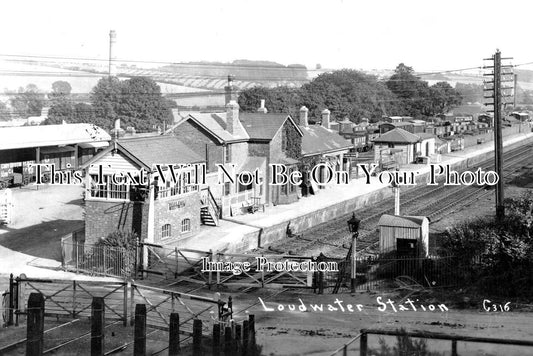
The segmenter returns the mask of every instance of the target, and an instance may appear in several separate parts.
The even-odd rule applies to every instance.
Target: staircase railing
[[[221,210],[214,197],[209,187],[201,189],[201,202],[202,206],[206,206],[214,221],[217,226],[218,222],[221,217]]]

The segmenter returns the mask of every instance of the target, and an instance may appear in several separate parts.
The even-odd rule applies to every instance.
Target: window
[[[224,196],[230,195],[231,193],[231,183],[229,182],[225,182],[224,185]]]
[[[130,196],[130,186],[123,184],[113,184],[110,175],[104,175],[102,184],[96,184],[98,178],[97,175],[91,175],[91,180],[92,180],[90,192],[90,196],[93,197],[107,199],[114,199],[129,200]]]
[[[188,219],[183,219],[181,223],[181,231],[182,233],[186,232],[190,232],[191,230],[191,226],[190,219],[186,218]]]
[[[253,188],[253,184],[251,181],[251,183],[247,185],[242,185],[244,184],[239,183],[239,180],[237,180],[238,189],[238,192],[242,192],[250,190]]]
[[[166,181],[164,184],[162,179],[157,179],[158,185],[158,198],[164,198],[183,194],[199,190],[198,184],[194,184],[196,183],[195,171],[193,167],[189,166],[183,168],[175,169],[176,183],[174,183],[170,174],[166,177]]]
[[[170,224],[166,224],[162,226],[161,234],[161,238],[163,239],[171,237],[171,226]]]
[[[231,145],[229,144],[228,143],[225,147],[225,153],[224,162],[226,163],[231,162]]]
[[[394,148],[394,143],[388,143],[388,148]]]

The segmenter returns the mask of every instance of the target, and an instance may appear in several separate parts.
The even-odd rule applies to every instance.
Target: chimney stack
[[[265,106],[265,100],[263,99],[260,100],[261,104],[260,108],[258,108],[257,112],[260,112],[266,114],[268,111]]]
[[[323,110],[321,114],[322,118],[322,126],[329,130],[330,126],[330,112],[327,108]]]
[[[308,127],[308,108],[304,106],[303,105],[300,109],[300,125],[306,127]]]
[[[226,129],[230,134],[234,134],[237,130],[237,128],[239,124],[239,107],[238,103],[234,100],[231,100],[226,106]]]
[[[109,76],[114,76],[116,75],[114,59],[115,59],[113,50],[116,42],[116,32],[112,29],[109,34]]]
[[[227,86],[225,86],[225,104],[226,106],[232,101],[236,101],[236,103],[238,99],[238,95],[237,93],[238,89],[233,83],[233,79],[235,78],[231,75],[228,75],[228,79]]]

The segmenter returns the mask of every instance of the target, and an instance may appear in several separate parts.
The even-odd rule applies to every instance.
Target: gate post
[[[12,272],[10,275],[9,284],[9,295],[8,316],[8,320],[7,325],[11,327],[14,323],[14,317],[13,319],[14,311],[14,289],[15,285],[14,280]]]
[[[193,324],[193,356],[201,356],[202,354],[202,347],[201,343],[202,341],[202,321],[198,319],[194,319]]]
[[[180,341],[179,332],[179,313],[171,313],[170,317],[169,336],[169,351],[168,356],[177,356],[179,352],[179,345]]]
[[[43,295],[39,293],[31,293],[28,302],[27,327],[26,356],[39,356],[43,354],[44,317],[44,310],[45,304]]]
[[[361,330],[360,347],[360,356],[367,356],[367,335],[366,330]]]
[[[104,355],[105,349],[105,333],[104,329],[105,325],[105,305],[104,298],[100,297],[93,297],[92,305],[91,318],[91,356],[100,356]]]
[[[221,328],[219,323],[215,323],[213,326],[213,335],[212,354],[214,356],[220,356],[220,342]]]
[[[146,312],[147,312],[145,304],[137,304],[135,310],[135,319],[134,342],[134,356],[146,356]]]

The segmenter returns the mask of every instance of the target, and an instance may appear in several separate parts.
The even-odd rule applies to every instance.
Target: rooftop
[[[242,124],[251,139],[271,140],[283,125],[286,120],[290,120],[298,130],[300,130],[289,115],[285,114],[253,113],[245,113],[241,112],[239,116]]]
[[[373,140],[374,142],[395,143],[415,143],[420,141],[420,137],[407,131],[400,128],[396,128],[383,134],[377,138]]]
[[[110,135],[101,128],[92,124],[78,123],[80,124],[47,125],[31,126],[9,127],[0,128],[0,150],[36,147],[70,145],[74,144],[107,141],[111,140]]]
[[[348,149],[353,147],[353,144],[335,132],[327,129],[321,126],[300,126],[301,131],[303,132],[302,143],[302,156],[309,156],[328,152]]]
[[[388,226],[410,228],[419,228],[423,223],[426,218],[427,221],[427,218],[423,216],[402,216],[383,214],[378,222],[378,226]]]

